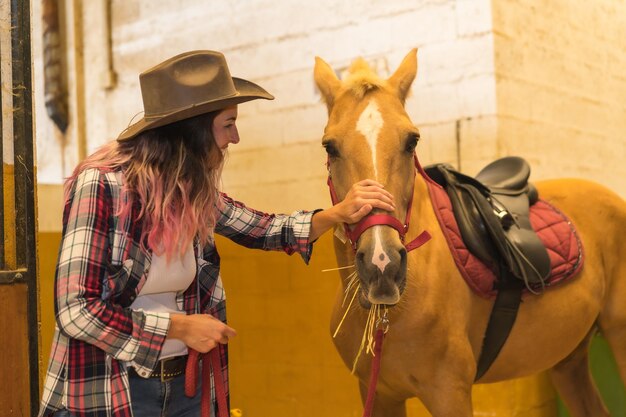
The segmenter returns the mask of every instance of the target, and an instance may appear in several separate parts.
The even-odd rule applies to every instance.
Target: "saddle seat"
[[[531,226],[529,218],[529,207],[538,201],[538,193],[535,187],[528,182],[530,167],[524,159],[517,157],[505,157],[491,163],[485,167],[473,178],[457,171],[447,164],[436,164],[424,168],[427,175],[445,189],[451,201],[454,215],[463,240],[469,251],[495,271],[499,278],[499,284],[506,282],[511,276],[522,280],[528,288],[542,286],[550,275],[551,269],[550,259],[547,250]]]
[[[492,162],[486,166],[476,175],[475,179],[479,181],[486,186],[491,187],[516,190],[523,189],[528,183],[528,179],[530,175],[530,168],[528,164],[524,159],[517,157],[505,157]]]

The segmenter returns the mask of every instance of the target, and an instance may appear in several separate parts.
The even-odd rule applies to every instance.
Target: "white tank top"
[[[137,297],[129,308],[136,310],[141,310],[149,312],[185,313],[177,304],[176,297],[179,292],[185,291],[194,280],[196,273],[196,261],[192,245],[191,244],[182,257],[175,257],[168,263],[165,255],[160,256],[153,254],[147,278]],[[168,338],[163,343],[160,359],[187,354],[187,347],[181,340]]]

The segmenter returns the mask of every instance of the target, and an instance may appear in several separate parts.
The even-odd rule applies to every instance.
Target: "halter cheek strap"
[[[344,223],[345,233],[349,240],[354,251],[356,252],[356,244],[361,235],[368,229],[374,226],[379,225],[389,226],[398,231],[401,240],[404,244],[404,239],[409,228],[410,217],[412,206],[414,188],[413,186],[407,207],[406,216],[404,224],[400,222],[397,218],[387,214],[374,214],[368,215],[363,218],[356,224],[352,230],[348,225]],[[409,243],[404,245],[408,252],[418,248],[430,240],[431,236],[427,231],[423,231],[422,233]],[[335,205],[339,202],[332,180],[330,169],[330,161],[327,159],[328,177],[327,183],[329,188],[332,204]],[[414,161],[416,169],[415,176],[419,170],[419,163],[414,153]]]

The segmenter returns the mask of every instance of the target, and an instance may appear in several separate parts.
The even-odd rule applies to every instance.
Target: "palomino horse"
[[[472,417],[471,387],[476,373],[476,365],[493,301],[476,295],[465,283],[456,267],[433,208],[425,179],[415,172],[413,156],[419,133],[404,109],[405,99],[417,72],[417,53],[414,49],[405,58],[394,74],[386,80],[379,78],[362,59],[354,62],[345,80],[339,80],[329,64],[316,57],[315,80],[327,105],[329,115],[323,138],[329,157],[329,169],[338,198],[342,199],[354,183],[365,178],[374,178],[395,196],[397,210],[389,214],[403,221],[410,206],[410,226],[406,238],[408,242],[426,229],[433,237],[427,244],[407,254],[396,230],[381,224],[367,229],[358,240],[355,248],[335,237],[336,254],[340,267],[353,265],[358,277],[358,301],[344,317],[343,292],[339,292],[331,323],[333,331],[342,322],[334,341],[343,360],[350,368],[362,347],[362,336],[371,306],[387,305],[390,325],[384,345],[373,416],[406,416],[405,399],[418,397],[434,417]],[[521,377],[549,369],[554,385],[574,417],[609,416],[592,380],[588,367],[588,349],[591,336],[598,329],[604,334],[616,358],[622,380],[626,380],[626,246],[622,241],[626,233],[626,204],[619,196],[596,184],[581,180],[554,180],[536,183],[540,196],[562,210],[577,228],[585,249],[585,265],[576,277],[537,295],[525,295],[511,334],[493,365],[477,383],[486,383]],[[366,391],[371,362],[361,355],[354,370],[359,379],[362,394]],[[349,290],[351,271],[349,267],[341,271],[343,291]]]

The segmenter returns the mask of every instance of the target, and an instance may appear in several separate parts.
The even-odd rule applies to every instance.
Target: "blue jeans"
[[[146,379],[136,376],[129,376],[132,409],[134,417],[200,417],[200,400],[201,394],[200,381],[198,384],[196,395],[192,398],[187,397],[184,392],[185,380],[184,374],[162,383],[159,378],[152,378]]]
[[[134,417],[199,417],[200,413],[201,381],[198,382],[198,388],[195,396],[192,398],[187,397],[184,392],[185,375],[184,374],[162,383],[159,378],[152,378],[146,379],[136,376],[129,376],[129,381],[132,409]],[[54,414],[54,417],[73,417],[67,410],[60,410]],[[213,417],[213,409],[211,414]]]

